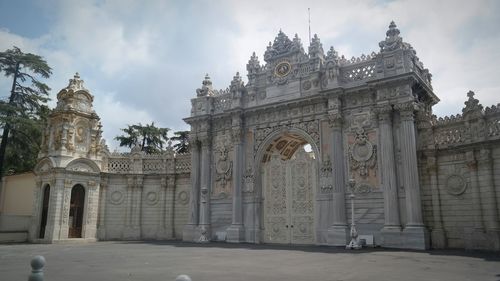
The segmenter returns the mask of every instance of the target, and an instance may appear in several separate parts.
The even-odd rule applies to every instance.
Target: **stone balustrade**
[[[167,152],[165,153],[154,154],[134,153],[113,153],[108,156],[107,163],[107,172],[113,174],[127,174],[131,173],[148,174],[175,174],[190,173],[191,168],[190,159],[190,153],[182,154],[175,154],[172,152]],[[140,163],[139,166],[135,163]]]

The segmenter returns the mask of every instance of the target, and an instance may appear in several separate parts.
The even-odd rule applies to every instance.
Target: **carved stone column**
[[[124,239],[136,240],[140,238],[140,218],[142,195],[142,177],[134,176],[129,176],[127,180],[128,188],[128,204],[126,212],[126,227],[124,233]]]
[[[484,225],[486,230],[487,239],[489,242],[489,249],[500,250],[500,230],[498,213],[497,209],[498,207],[496,198],[495,185],[493,174],[493,162],[490,149],[484,148],[479,151],[478,164],[478,171],[480,174],[479,188],[480,188],[482,212]]]
[[[472,200],[474,211],[473,210],[474,218],[474,230],[477,232],[483,232],[484,230],[482,215],[481,202],[481,197],[478,182],[478,177],[477,168],[478,170],[477,162],[474,155],[474,151],[467,151],[466,154],[466,162],[469,170],[470,176],[471,191],[472,195]]]
[[[392,107],[389,105],[385,105],[377,108],[379,124],[380,155],[381,159],[381,167],[379,170],[381,173],[383,193],[384,195],[384,225],[383,232],[400,232],[401,228],[398,203],[398,197],[395,162],[392,123]]]
[[[170,194],[171,202],[170,202],[168,210],[169,216],[167,217],[166,226],[168,229],[167,233],[170,239],[171,238],[175,238],[175,202],[176,202],[175,198],[176,190],[175,179],[175,175],[169,175],[167,179],[166,191],[171,193]]]
[[[199,228],[201,232],[206,238],[210,240],[210,197],[211,189],[210,166],[211,144],[211,139],[206,135],[201,141],[201,154],[200,185],[201,189],[200,212],[200,217]]]
[[[161,206],[159,222],[158,231],[157,229],[156,238],[159,240],[167,239],[167,221],[166,223],[167,217],[168,200],[167,193],[168,192],[167,185],[167,181],[166,179],[163,175],[160,179],[160,191],[162,195]]]
[[[37,176],[35,183],[33,202],[33,207],[32,211],[31,224],[29,228],[29,234],[28,238],[29,242],[34,242],[38,239],[40,231],[43,202],[43,193],[44,189],[42,180]],[[5,176],[3,182],[0,186],[0,192],[1,194],[1,189],[5,184]]]
[[[197,227],[199,223],[199,212],[200,184],[200,148],[198,140],[193,136],[191,136],[191,185],[189,201],[189,208],[188,223],[184,226],[183,233],[183,241],[192,241],[195,239],[194,234]]]
[[[411,101],[395,106],[399,109],[401,122],[400,126],[401,151],[402,163],[403,183],[405,188],[407,221],[404,231],[405,236],[404,247],[408,248],[425,249],[429,248],[429,235],[423,223],[423,219],[421,203],[420,188],[416,150],[416,135],[414,113],[416,106],[415,102]]]
[[[441,203],[439,186],[437,172],[438,174],[437,158],[435,153],[427,154],[427,167],[430,181],[430,185],[432,201],[432,208],[433,218],[434,224],[431,233],[431,237],[432,247],[438,249],[446,248],[446,235],[443,226],[441,210]]]
[[[333,206],[332,221],[332,225],[328,230],[328,244],[336,246],[345,246],[348,241],[348,237],[349,233],[346,220],[345,203],[345,189],[346,183],[345,176],[344,145],[342,131],[342,126],[343,120],[339,113],[334,113],[329,115],[330,121],[330,125],[332,129],[332,134],[331,138],[332,144],[333,174],[333,185],[332,200]]]
[[[233,163],[234,161],[233,177],[233,191],[232,222],[231,226],[227,230],[227,242],[232,242],[236,243],[244,241],[244,229],[243,225],[242,202],[242,189],[243,179],[242,177],[244,161],[243,160],[244,156],[243,141],[243,132],[242,128],[238,127],[233,127],[232,134],[233,141],[234,147],[234,156]]]
[[[46,234],[44,238],[45,241],[52,241],[62,239],[60,238],[61,218],[62,206],[64,186],[64,177],[61,175],[56,175],[55,183],[51,185],[48,214],[47,215]]]
[[[99,217],[97,234],[97,238],[100,240],[105,240],[106,238],[106,226],[105,222],[106,216],[106,209],[107,203],[106,205],[107,195],[108,185],[107,178],[102,178],[100,184],[99,208]]]

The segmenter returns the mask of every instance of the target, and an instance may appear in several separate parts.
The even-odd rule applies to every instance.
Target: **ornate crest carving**
[[[357,171],[362,178],[366,178],[368,175],[368,169],[376,167],[376,145],[374,145],[369,141],[368,136],[363,128],[357,128],[356,134],[355,141],[349,148],[350,168]]]
[[[254,191],[254,178],[253,169],[250,167],[248,167],[245,172],[243,178],[243,192],[245,192],[249,193]]]
[[[326,155],[325,160],[321,163],[320,172],[320,190],[322,193],[326,193],[331,192],[333,188],[331,180],[332,172],[332,164],[329,155]]]
[[[216,150],[217,155],[216,156],[215,168],[216,172],[216,180],[218,188],[217,193],[228,193],[227,183],[231,180],[232,174],[232,167],[233,163],[229,158],[229,152],[225,144],[223,142]]]

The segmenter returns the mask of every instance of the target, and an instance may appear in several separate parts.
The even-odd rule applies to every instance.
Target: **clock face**
[[[287,61],[283,61],[283,62],[278,63],[275,68],[275,75],[279,77],[283,77],[287,76],[290,72],[292,67],[291,68],[291,64]]]

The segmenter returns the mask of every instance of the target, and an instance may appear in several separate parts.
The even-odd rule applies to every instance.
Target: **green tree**
[[[47,109],[44,105],[49,99],[48,96],[50,89],[47,85],[41,82],[38,77],[49,78],[52,73],[50,68],[45,60],[40,56],[29,53],[24,53],[17,47],[12,48],[0,53],[0,71],[8,78],[12,77],[12,84],[10,94],[7,100],[0,100],[0,124],[2,131],[2,136],[0,146],[0,180],[3,175],[4,167],[29,167],[33,168],[33,164],[38,153],[41,130],[40,125],[43,120],[42,116]],[[11,143],[13,145],[12,149],[6,150]],[[7,154],[11,155],[7,159]]]
[[[141,123],[134,125],[127,125],[128,128],[120,129],[126,134],[115,137],[115,140],[119,141],[121,146],[129,147],[130,148],[136,145],[140,147],[142,151],[149,154],[163,151],[166,146],[169,139],[167,135],[170,128],[164,128],[156,127],[153,121],[151,124],[147,124],[143,126]]]
[[[179,153],[185,153],[189,151],[189,131],[176,131],[178,132],[174,132],[174,136],[170,138],[172,139],[171,140],[176,142],[173,147],[176,152]]]

